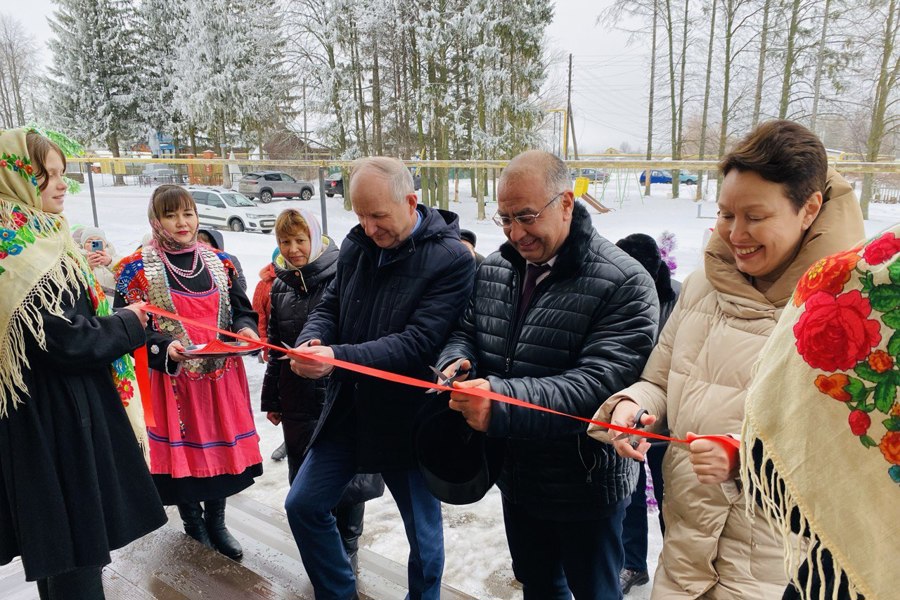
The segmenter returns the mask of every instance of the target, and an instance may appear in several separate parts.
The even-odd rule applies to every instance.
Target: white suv
[[[268,235],[274,227],[277,216],[270,211],[259,208],[255,203],[245,196],[234,191],[217,188],[193,187],[186,188],[194,199],[197,205],[199,224],[221,228],[227,228],[237,232],[246,231],[259,231]]]

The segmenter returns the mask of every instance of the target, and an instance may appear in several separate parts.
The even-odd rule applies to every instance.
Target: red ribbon
[[[229,331],[217,328],[184,316],[179,315],[148,304],[142,307],[146,312],[175,320],[200,328],[290,355],[320,362],[376,378],[417,387],[452,392],[457,389],[432,382],[418,379],[337,359],[276,346]],[[603,428],[632,435],[666,441],[688,444],[695,439],[710,439],[724,445],[729,452],[737,452],[740,443],[732,437],[717,435],[691,436],[690,440],[671,437],[651,432],[612,424],[562,412],[490,391],[476,388],[468,388],[466,393],[471,395],[577,420]]]
[[[134,351],[134,363],[136,379],[143,409],[145,424],[148,427],[156,427],[155,417],[153,411],[151,397],[151,387],[149,375],[149,366],[146,345],[142,345]]]

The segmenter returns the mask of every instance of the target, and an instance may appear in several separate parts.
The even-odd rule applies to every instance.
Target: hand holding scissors
[[[466,359],[459,359],[447,367],[443,372],[433,365],[428,368],[437,376],[436,382],[440,385],[447,387],[453,387],[453,383],[457,381],[465,381],[470,373],[471,365],[470,361]],[[427,390],[426,394],[436,394],[441,393],[441,390],[435,388]]]

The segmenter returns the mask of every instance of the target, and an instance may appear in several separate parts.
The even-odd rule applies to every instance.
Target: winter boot
[[[203,509],[198,501],[191,503],[177,504],[178,510],[183,522],[185,533],[205,546],[212,548],[213,544],[209,536],[203,516]]]
[[[275,449],[271,455],[271,459],[276,462],[284,460],[287,456],[286,443],[282,443],[279,447]]]
[[[242,548],[240,544],[230,533],[227,529],[225,523],[225,512],[226,500],[223,498],[219,499],[205,501],[205,517],[206,528],[213,546],[218,551],[229,558],[238,561],[242,558],[243,554]]]
[[[363,532],[363,524],[365,508],[365,503],[361,502],[356,504],[339,506],[334,511],[339,532],[342,540],[343,546],[350,560],[354,573],[358,573],[358,557],[359,539]]]

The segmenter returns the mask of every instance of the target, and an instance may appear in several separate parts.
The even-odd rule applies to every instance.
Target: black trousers
[[[82,569],[65,573],[59,575],[37,580],[38,593],[41,600],[105,600],[101,576],[101,567]]]

